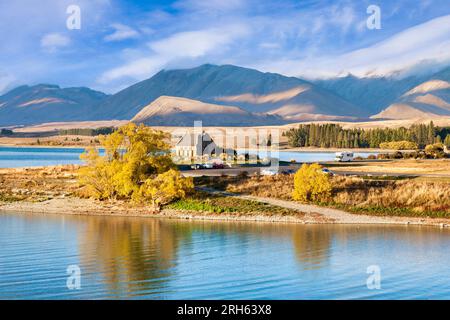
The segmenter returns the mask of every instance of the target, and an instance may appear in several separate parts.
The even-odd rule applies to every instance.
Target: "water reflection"
[[[308,228],[293,228],[292,233],[292,239],[299,265],[304,269],[315,269],[324,267],[327,263],[329,258],[332,239],[333,236],[331,232],[328,228],[318,228],[314,227]]]
[[[447,253],[450,242],[450,231],[446,229],[404,226],[371,226],[307,225],[231,222],[210,222],[140,218],[51,215],[0,214],[0,298],[22,298],[45,299],[78,298],[219,299],[280,299],[339,298],[437,298],[450,297],[448,286],[450,257]],[[72,264],[79,264],[82,270],[82,291],[69,291],[66,287],[66,267]],[[379,265],[382,271],[382,291],[369,291],[366,286],[367,266]]]
[[[88,266],[88,273],[100,273],[111,294],[120,296],[127,295],[160,294],[167,285],[176,264],[179,244],[184,239],[188,239],[191,233],[189,229],[181,227],[176,228],[162,220],[152,219],[116,218],[97,218],[86,220],[84,236],[80,238],[80,253],[82,264]]]

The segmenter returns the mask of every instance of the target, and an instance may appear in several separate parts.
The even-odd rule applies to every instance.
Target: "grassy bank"
[[[365,214],[377,216],[450,218],[450,182],[445,180],[415,179],[408,178],[399,180],[349,177],[336,176],[332,178],[333,190],[331,197],[326,203],[318,204],[324,207],[333,207],[357,214]],[[125,201],[95,201],[83,198],[81,190],[77,182],[77,166],[60,166],[58,167],[23,169],[0,169],[0,208],[2,203],[6,205],[25,203],[39,207],[44,203],[60,202],[63,209],[64,199],[70,199],[76,204],[80,200],[84,207],[79,210],[87,213],[91,210],[113,213],[114,211],[150,213],[149,208],[143,207],[136,207]],[[233,217],[258,215],[267,217],[276,216],[289,216],[302,217],[299,211],[253,201],[220,195],[213,195],[202,192],[197,192],[184,199],[174,202],[162,208],[179,214],[226,215]],[[203,177],[194,179],[197,186],[207,186],[239,194],[256,196],[275,199],[290,200],[293,189],[293,175],[247,177],[242,175],[235,177]]]
[[[283,216],[288,215],[294,215],[298,216],[302,214],[297,211],[291,210],[254,201],[239,199],[232,197],[213,195],[203,192],[198,192],[185,199],[179,200],[167,206],[167,208],[171,209],[187,211],[207,212],[216,213],[225,213],[230,214],[234,213],[247,214],[257,213],[263,215],[279,215]]]
[[[381,216],[428,217],[443,218],[450,218],[450,183],[445,181],[435,181],[408,179],[396,180],[380,179],[369,179],[365,178],[336,176],[332,178],[333,191],[331,197],[327,202],[319,205],[342,209],[348,212]],[[197,183],[218,188],[231,192],[275,199],[292,200],[291,195],[294,187],[293,182],[293,177],[288,175],[278,175],[280,176],[240,177],[229,177],[199,178]]]
[[[127,201],[94,201],[83,196],[83,189],[77,184],[77,174],[78,166],[59,166],[55,167],[19,169],[0,169],[0,210],[2,205],[13,210],[16,203],[18,213],[23,209],[33,207],[39,212],[41,208],[46,211],[58,211],[55,209],[68,205],[67,209],[80,213],[89,213],[114,214],[122,212],[126,212],[132,215],[151,214],[150,207],[135,205]],[[212,195],[202,192],[196,192],[184,199],[176,201],[163,207],[162,211],[170,212],[175,216],[177,211],[180,215],[192,214],[201,215],[224,215],[228,217],[249,216],[291,216],[299,219],[304,215],[297,211],[269,205],[258,202],[216,195]],[[78,200],[80,208],[75,207]]]

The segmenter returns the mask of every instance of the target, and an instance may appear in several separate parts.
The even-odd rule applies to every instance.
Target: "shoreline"
[[[237,151],[266,151],[266,149],[270,151],[277,152],[288,152],[311,153],[322,153],[327,152],[332,153],[342,151],[350,151],[358,153],[372,153],[391,152],[396,151],[391,149],[369,148],[331,148],[309,147],[287,148],[282,147],[277,150],[272,150],[261,148],[237,149]],[[39,145],[19,144],[9,143],[0,142],[0,147],[30,148],[37,148],[60,149],[85,149],[89,147],[102,147],[99,145]]]
[[[62,201],[59,199],[53,199],[45,202],[35,203],[25,201],[17,202],[0,203],[0,214],[39,214],[43,215],[50,214],[58,215],[93,216],[127,217],[156,218],[202,221],[253,222],[278,223],[313,224],[322,224],[332,222],[313,215],[303,215],[300,211],[298,217],[293,215],[285,216],[280,215],[252,214],[237,213],[233,214],[225,213],[215,213],[167,209],[163,209],[157,213],[153,213],[146,209],[141,207],[130,207],[126,208],[115,206],[117,208],[109,208],[108,204],[100,205],[95,201],[87,199],[73,198],[69,198]],[[87,209],[80,206],[80,202],[86,204],[88,201],[91,207]]]
[[[94,200],[68,197],[70,198],[59,198],[41,202],[18,201],[14,202],[0,202],[0,214],[54,214],[61,215],[94,216],[131,217],[175,219],[182,220],[203,221],[243,222],[284,223],[322,225],[381,225],[428,226],[442,228],[450,228],[450,219],[382,216],[373,216],[351,213],[336,209],[311,205],[306,205],[294,202],[288,202],[293,207],[297,206],[307,208],[305,212],[298,210],[299,215],[281,215],[277,214],[271,215],[259,213],[251,214],[234,213],[236,214],[213,213],[168,209],[164,209],[157,213],[153,213],[142,207],[130,207],[120,203],[101,203]],[[238,196],[255,201],[265,201],[251,196]],[[271,199],[275,201],[274,205],[280,204],[282,200]]]
[[[12,144],[8,144],[0,143],[0,148],[4,147],[9,148],[33,148],[52,149],[85,149],[89,147],[100,147],[98,146],[60,146],[40,145],[30,145],[18,144],[20,145]]]

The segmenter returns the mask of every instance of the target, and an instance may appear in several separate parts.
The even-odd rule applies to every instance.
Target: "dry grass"
[[[44,201],[56,197],[70,196],[78,192],[79,187],[76,181],[76,173],[78,166],[58,166],[54,167],[43,168],[11,169],[0,169],[0,201],[26,200],[31,201]]]
[[[414,159],[409,160],[405,160],[366,162],[357,162],[342,166],[333,167],[332,170],[338,171],[340,170],[344,171],[365,172],[390,173],[409,174],[433,174],[450,175],[450,159],[446,159],[432,160],[428,159],[424,160]]]
[[[450,183],[446,181],[429,181],[409,179],[403,180],[367,180],[362,178],[337,176],[332,178],[333,192],[328,205],[340,207],[350,211],[381,215],[433,216],[445,217],[450,216]],[[231,177],[220,177],[222,189],[233,192],[263,197],[291,200],[291,196],[293,189],[293,176],[285,175],[278,176],[267,176],[236,179]],[[212,180],[210,185],[215,186]]]
[[[364,180],[359,178],[337,177],[332,180],[335,187],[332,199],[334,203],[361,208],[389,208],[408,209],[418,213],[424,213],[437,212],[450,214],[450,183],[445,182],[405,180],[399,181],[376,181]]]
[[[292,193],[294,186],[294,182],[293,175],[280,175],[278,176],[260,176],[252,177],[248,179],[244,179],[236,183],[232,183],[227,186],[226,190],[232,192],[249,194],[262,197],[274,198],[288,200],[292,200]]]

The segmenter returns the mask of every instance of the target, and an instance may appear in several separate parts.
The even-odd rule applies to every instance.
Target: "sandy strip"
[[[142,207],[132,207],[122,203],[112,203],[95,201],[95,200],[66,197],[67,198],[55,198],[47,201],[39,202],[29,202],[25,201],[13,202],[0,202],[0,213],[29,213],[52,214],[79,215],[112,216],[138,217],[161,218],[189,219],[198,220],[246,221],[296,223],[305,224],[311,223],[315,224],[324,223],[332,223],[333,221],[315,213],[306,213],[299,212],[298,216],[294,215],[285,216],[281,215],[259,214],[248,214],[234,213],[222,214],[204,212],[190,211],[181,211],[169,209],[165,209],[157,213],[151,212],[148,208]]]
[[[199,220],[236,221],[273,222],[309,224],[373,224],[396,225],[425,225],[443,227],[450,227],[450,219],[444,219],[397,217],[384,217],[353,214],[340,210],[312,205],[297,203],[298,202],[251,196],[231,194],[214,190],[213,193],[240,198],[240,199],[256,201],[297,211],[299,212],[299,216],[291,215],[287,216],[262,214],[213,214],[205,212],[189,211],[181,211],[165,209],[158,213],[154,213],[144,207],[137,208],[128,206],[124,204],[101,202],[88,199],[70,198],[57,198],[42,202],[16,202],[0,203],[0,213],[38,213],[78,215],[122,216],[135,217],[164,218]]]

